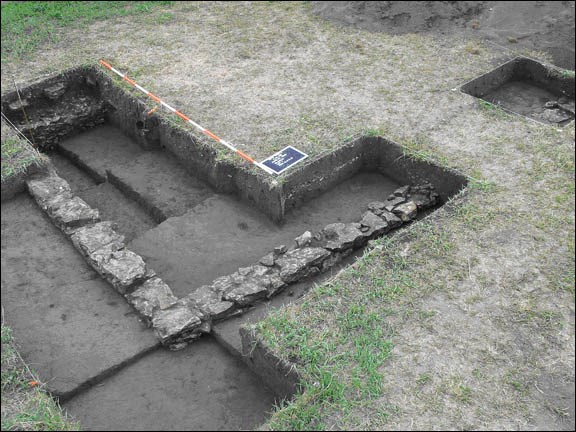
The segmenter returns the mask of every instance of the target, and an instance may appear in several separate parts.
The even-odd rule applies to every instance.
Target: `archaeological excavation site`
[[[147,406],[139,402],[170,394],[179,410],[187,411],[192,404],[209,413],[216,409],[234,413],[209,424],[215,429],[230,427],[251,428],[257,426],[277,398],[288,399],[298,386],[298,377],[273,356],[253,351],[257,343],[240,326],[275,305],[298,300],[310,286],[353,260],[371,240],[390,235],[435,210],[466,186],[466,177],[451,170],[405,157],[399,146],[383,137],[363,137],[295,168],[280,178],[229,163],[161,114],[148,114],[147,107],[96,66],[75,68],[2,97],[2,111],[9,114],[9,120],[47,152],[51,164],[25,181],[26,190],[8,201],[3,212],[3,223],[22,227],[26,237],[5,235],[13,265],[2,276],[9,281],[11,309],[37,309],[32,318],[44,321],[49,314],[52,326],[33,327],[38,357],[50,349],[61,353],[46,371],[49,391],[67,406],[83,405],[94,393],[124,391],[141,395],[132,403],[130,422]],[[180,387],[179,370],[193,366],[200,388],[185,396],[169,386],[171,382]],[[33,296],[18,294],[23,283],[38,287]],[[145,383],[139,376],[154,375],[153,384]],[[57,330],[63,336],[54,341],[48,334]],[[181,421],[190,426],[188,415],[177,415]],[[30,261],[17,258],[24,250]]]
[[[573,273],[567,274],[573,259],[573,191],[574,97],[573,47],[565,44],[574,2],[564,2],[560,21],[552,5],[531,5],[530,20],[546,10],[535,43],[523,27],[506,27],[500,21],[517,15],[507,2],[377,2],[248,2],[236,8],[229,2],[160,2],[159,10],[135,19],[123,17],[117,27],[89,27],[100,37],[129,34],[144,55],[132,58],[120,41],[111,48],[82,48],[83,34],[69,36],[79,54],[42,67],[21,59],[23,81],[2,72],[2,142],[26,142],[37,161],[2,178],[2,325],[11,327],[22,359],[36,374],[33,381],[86,430],[392,430],[552,428],[569,430],[573,425],[573,354]],[[169,60],[149,61],[155,48]],[[559,42],[547,36],[555,31],[564,38]],[[229,143],[202,126],[214,127]],[[175,42],[180,33],[189,50]],[[538,59],[539,48],[550,57]]]

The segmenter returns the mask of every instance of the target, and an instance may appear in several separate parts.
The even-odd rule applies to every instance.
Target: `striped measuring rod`
[[[100,60],[99,63],[145,94],[152,99],[188,123],[192,125],[201,132],[216,141],[222,144],[232,151],[234,152],[247,161],[260,168],[269,174],[275,174],[275,172],[263,164],[258,162],[251,157],[228,142],[220,138],[209,130],[196,123],[184,114],[174,108],[163,101],[158,97],[141,86],[126,75],[119,71],[103,60]]]

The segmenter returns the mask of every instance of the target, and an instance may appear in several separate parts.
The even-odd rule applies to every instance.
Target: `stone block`
[[[38,204],[43,210],[47,210],[47,206],[49,202],[59,197],[71,199],[72,195],[71,189],[68,183],[54,172],[49,173],[41,176],[36,176],[26,181],[29,192],[35,199]]]
[[[127,294],[140,283],[153,276],[154,272],[148,270],[145,263],[141,257],[133,252],[126,249],[114,251],[99,250],[87,256],[89,262],[96,271],[106,280],[113,285],[116,290],[123,295]]]
[[[198,333],[203,332],[200,328],[202,324],[202,315],[199,311],[194,310],[178,301],[177,303],[166,309],[158,309],[153,313],[152,326],[157,336],[163,344],[177,343],[198,337]]]
[[[361,226],[359,223],[350,223],[346,224],[342,223],[333,223],[335,224],[330,224],[323,228],[317,237],[317,241],[313,243],[316,246],[320,246],[331,251],[343,251],[348,249],[360,247],[364,241],[364,233],[360,230]]]
[[[253,303],[264,298],[269,297],[279,291],[285,284],[278,270],[273,268],[260,265],[256,265],[249,267],[241,268],[235,273],[229,276],[228,279],[220,278],[213,285],[217,290],[224,286],[226,287],[223,293],[223,299],[237,304],[243,306]]]
[[[280,267],[280,276],[281,280],[287,283],[292,283],[310,276],[319,272],[323,262],[331,256],[329,251],[320,247],[304,247],[306,248],[297,249],[288,252],[276,260],[276,264]]]
[[[176,303],[179,300],[174,295],[170,287],[159,278],[157,277],[153,277],[145,282],[133,292],[127,295],[128,302],[148,321],[151,321],[156,310],[162,310],[167,309]]]
[[[417,206],[413,201],[409,201],[402,204],[396,206],[392,211],[392,212],[402,220],[402,222],[407,222],[414,219],[417,213]]]
[[[361,229],[366,237],[376,237],[381,235],[390,230],[389,225],[387,221],[376,215],[370,211],[366,211],[362,216],[360,223],[361,226],[367,228],[367,230]]]
[[[55,201],[51,201],[48,205],[47,213],[57,227],[66,232],[70,232],[75,229],[89,224],[93,224],[100,221],[99,211],[90,207],[87,203],[75,195],[73,198]],[[50,205],[57,202],[58,204],[54,208]]]
[[[218,292],[218,289],[211,285],[204,285],[183,299],[206,315],[207,319],[215,320],[224,318],[234,313],[237,308],[233,302],[222,300],[221,293]]]
[[[78,229],[71,235],[71,239],[75,247],[85,255],[89,255],[99,250],[104,250],[112,252],[125,248],[125,237],[114,230],[114,223],[109,221],[103,221],[90,226],[86,226]]]

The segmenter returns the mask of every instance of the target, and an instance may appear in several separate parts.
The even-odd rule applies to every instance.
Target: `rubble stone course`
[[[41,177],[34,177],[27,181],[29,190],[39,205],[59,228],[66,234],[92,267],[121,294],[153,329],[160,341],[174,349],[179,349],[202,334],[211,331],[211,323],[239,313],[261,300],[272,297],[287,286],[328,270],[355,250],[362,247],[369,241],[415,219],[418,212],[438,204],[439,198],[432,185],[402,186],[384,200],[369,203],[358,222],[329,224],[314,236],[309,230],[297,237],[291,247],[279,245],[253,265],[240,268],[232,274],[215,279],[211,284],[200,287],[182,299],[176,297],[169,286],[150,269],[141,257],[125,247],[125,237],[115,231],[115,223],[108,221],[100,222],[98,212],[72,193],[69,185],[53,171]],[[53,88],[53,96],[57,97],[61,89]]]

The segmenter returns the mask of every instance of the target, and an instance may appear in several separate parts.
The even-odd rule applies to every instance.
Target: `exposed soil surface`
[[[523,81],[511,81],[498,88],[498,89],[486,95],[483,99],[509,110],[543,122],[561,124],[566,123],[574,118],[574,101],[569,102],[567,98],[559,97],[534,83]],[[566,105],[566,109],[561,107]],[[558,103],[562,104],[560,107]]]
[[[142,359],[136,364],[123,370],[100,385],[78,396],[64,405],[81,422],[84,430],[148,430],[152,431],[169,430],[252,430],[265,421],[274,404],[275,395],[251,372],[240,361],[229,354],[211,338],[205,338],[178,352],[159,350]]]
[[[575,11],[573,2],[565,1],[364,1],[347,2],[332,1],[315,1],[313,10],[322,17],[333,21],[356,26],[371,31],[379,31],[395,34],[418,33],[434,33],[451,34],[464,32],[512,49],[519,47],[545,52],[552,56],[555,65],[574,70],[575,41],[574,37],[575,25]]]
[[[190,175],[175,159],[161,151],[144,152],[117,129],[110,126],[104,126],[71,138],[60,145],[66,153],[103,177],[109,172],[127,188],[136,193],[144,208],[161,208],[163,221],[153,228],[146,216],[136,215],[132,209],[135,203],[121,196],[117,202],[118,191],[108,183],[85,189],[75,169],[56,157],[61,176],[73,183],[79,180],[78,194],[88,202],[105,204],[101,209],[106,219],[117,220],[131,241],[127,247],[143,257],[146,261],[172,288],[176,295],[181,297],[221,276],[233,273],[239,268],[253,264],[276,247],[282,245],[291,246],[294,238],[309,230],[314,233],[330,223],[356,221],[370,202],[384,199],[400,185],[387,177],[377,174],[359,174],[312,201],[288,214],[280,227],[257,211],[233,196],[216,193],[206,184]],[[127,206],[120,204],[127,201]]]
[[[176,353],[162,349],[152,331],[139,322],[136,314],[123,299],[87,265],[72,245],[27,195],[23,194],[2,205],[2,303],[5,314],[20,342],[22,355],[37,372],[52,393],[65,401],[86,430],[180,430],[190,428],[196,430],[251,429],[265,421],[274,403],[274,394],[240,362],[211,339],[204,340]],[[128,368],[111,378],[107,377],[128,364]],[[104,381],[88,390],[90,386]]]

